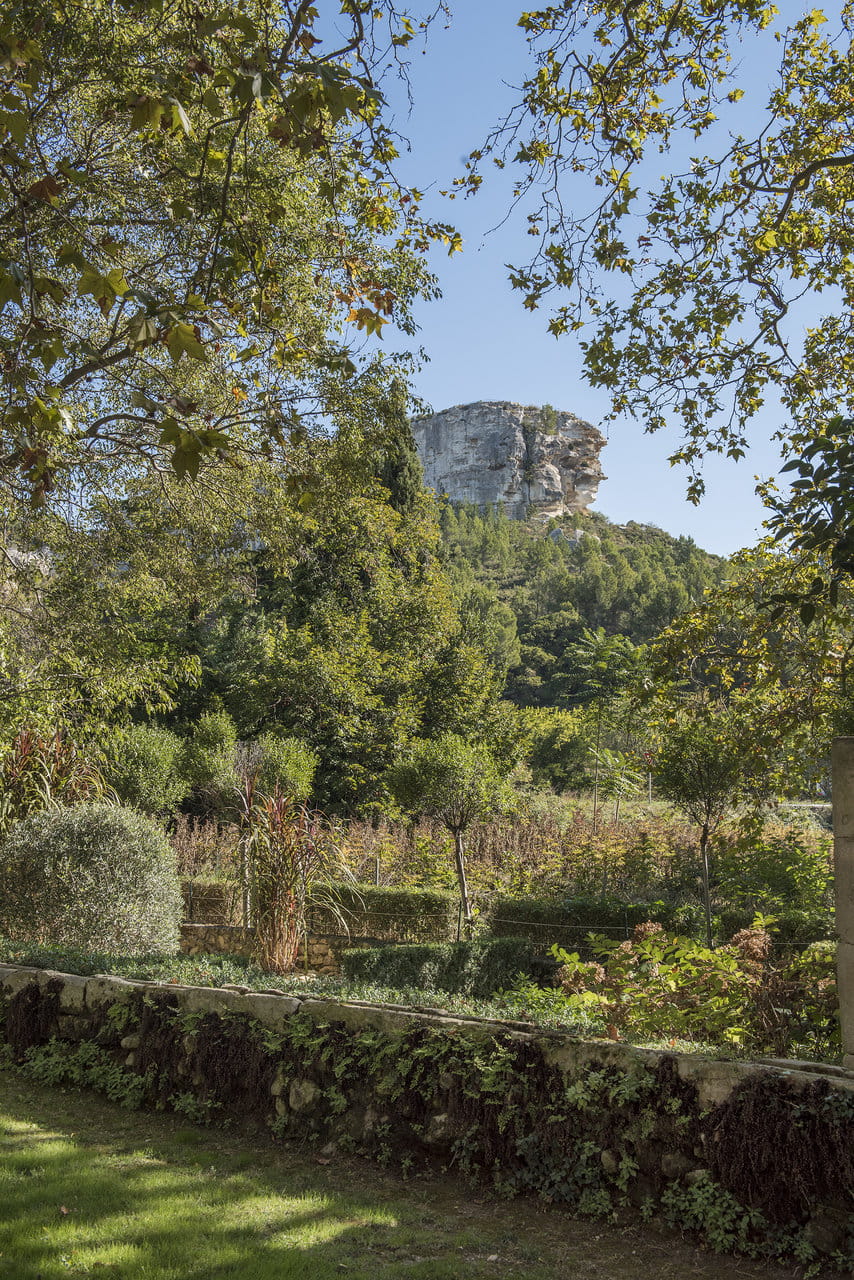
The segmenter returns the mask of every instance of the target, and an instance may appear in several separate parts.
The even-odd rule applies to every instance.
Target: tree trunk
[[[710,887],[709,860],[708,856],[709,826],[706,822],[701,829],[701,843],[700,841],[702,879],[705,915],[707,944],[709,948],[713,950]]]
[[[471,936],[472,919],[471,908],[468,893],[465,865],[463,838],[462,829],[455,829],[453,833],[454,837],[454,846],[456,867],[458,883],[465,922],[467,936]]]

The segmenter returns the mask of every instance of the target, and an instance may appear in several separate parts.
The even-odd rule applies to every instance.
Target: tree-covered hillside
[[[460,588],[468,587],[469,608],[486,615],[495,644],[502,644],[509,669],[507,695],[522,705],[552,705],[576,701],[583,678],[572,654],[585,629],[602,629],[607,635],[625,635],[634,645],[649,641],[686,609],[699,603],[706,589],[720,581],[725,561],[698,548],[689,537],[675,538],[656,527],[632,522],[619,527],[597,512],[548,523],[510,520],[501,510],[480,510],[471,506],[447,505],[441,514],[443,542],[450,569]]]

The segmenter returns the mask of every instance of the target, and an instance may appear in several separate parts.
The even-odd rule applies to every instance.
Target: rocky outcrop
[[[584,511],[594,501],[603,475],[598,456],[606,440],[596,428],[568,412],[507,402],[475,402],[412,420],[412,431],[424,471],[426,486],[454,501],[490,506],[500,504],[511,518],[523,519],[531,512],[545,519]]]

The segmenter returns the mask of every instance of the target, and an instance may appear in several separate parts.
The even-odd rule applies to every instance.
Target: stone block
[[[0,990],[7,999],[15,995],[20,991],[34,984],[40,987],[45,985],[47,980],[46,971],[30,967],[8,966],[0,966]],[[51,973],[51,977],[57,976]]]
[[[288,1094],[288,1103],[291,1110],[297,1113],[304,1113],[315,1108],[321,1096],[321,1089],[315,1082],[308,1079],[296,1079],[291,1082]]]
[[[661,1157],[660,1165],[662,1174],[666,1177],[672,1179],[686,1175],[696,1168],[696,1164],[694,1160],[680,1152],[665,1151]]]
[[[71,1014],[86,1012],[86,990],[88,979],[82,976],[66,974],[60,972],[26,967],[0,965],[0,992],[8,998],[34,983],[40,988],[57,979],[61,984],[60,997],[60,1008],[63,1012]]]
[[[209,987],[177,986],[172,989],[176,994],[179,1008],[185,1013],[247,1013],[245,1006],[246,997],[234,991]]]
[[[385,1128],[390,1122],[390,1117],[388,1113],[380,1111],[369,1105],[364,1113],[362,1132],[363,1138],[367,1139],[376,1135],[377,1131]]]
[[[424,1136],[425,1143],[429,1146],[446,1146],[452,1135],[450,1119],[447,1113],[439,1113],[431,1116]]]
[[[86,995],[88,979],[82,975],[62,974],[47,974],[48,978],[53,977],[60,977],[63,985],[60,994],[60,1008],[66,1013],[82,1013],[86,1011]]]
[[[87,1037],[89,1030],[89,1025],[87,1019],[71,1014],[67,1014],[57,1017],[56,1028],[58,1036],[62,1039],[72,1041],[79,1041]]]
[[[751,1068],[749,1064],[721,1060],[705,1059],[696,1055],[686,1055],[677,1059],[677,1070],[680,1078],[694,1084],[698,1092],[698,1100],[701,1107],[717,1106],[726,1101],[735,1087],[744,1079],[762,1069]]]
[[[833,742],[831,756],[833,795],[833,828],[835,837],[854,839],[854,737],[837,737]]]
[[[828,1256],[842,1249],[846,1241],[848,1233],[848,1215],[819,1210],[811,1216],[805,1228],[804,1234],[818,1252]]]
[[[632,1179],[627,1189],[627,1198],[635,1207],[642,1207],[650,1201],[656,1202],[658,1198],[656,1184],[652,1179],[641,1173]]]
[[[280,993],[265,993],[249,992],[239,997],[245,1003],[240,1011],[272,1029],[280,1028],[285,1021],[300,1009],[302,1003],[299,999]]]
[[[363,1106],[357,1105],[349,1109],[340,1115],[334,1118],[334,1129],[339,1138],[345,1138],[351,1141],[358,1141],[364,1136],[365,1116],[365,1110]]]
[[[128,1000],[135,993],[145,989],[148,984],[140,983],[108,975],[95,975],[87,979],[85,996],[86,1008],[90,1010],[96,1010],[123,1000]]]
[[[843,1050],[845,1054],[854,1055],[854,943],[839,941],[837,949],[837,983]]]
[[[837,932],[844,941],[854,944],[854,737],[844,737],[834,740],[832,751],[834,858],[834,872]]]

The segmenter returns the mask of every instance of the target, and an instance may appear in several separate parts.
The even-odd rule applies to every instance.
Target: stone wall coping
[[[633,1071],[646,1066],[653,1068],[665,1058],[672,1059],[681,1078],[695,1082],[705,1106],[722,1102],[740,1081],[762,1073],[783,1076],[801,1088],[824,1079],[832,1089],[854,1092],[854,1070],[830,1064],[767,1057],[745,1060],[642,1047],[608,1039],[582,1038],[560,1030],[515,1021],[453,1014],[432,1007],[335,1000],[309,995],[294,995],[271,988],[259,992],[232,984],[226,987],[204,987],[152,980],[128,979],[109,974],[79,975],[2,962],[0,966],[0,989],[11,995],[33,982],[41,987],[53,980],[61,980],[67,998],[62,1003],[67,1012],[80,1012],[120,998],[122,994],[140,990],[174,994],[179,1007],[189,1010],[240,1012],[271,1027],[299,1011],[319,1022],[341,1022],[347,1025],[372,1025],[392,1034],[401,1034],[415,1026],[428,1026],[477,1038],[502,1034],[515,1041],[540,1044],[545,1059],[567,1072],[594,1062]]]

